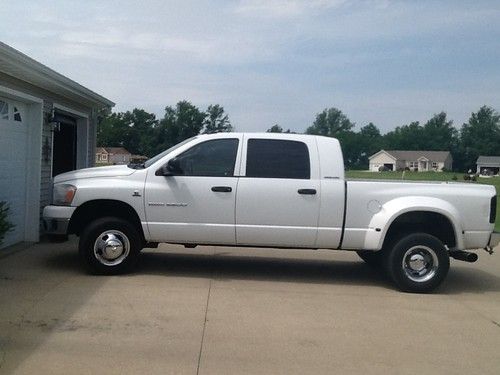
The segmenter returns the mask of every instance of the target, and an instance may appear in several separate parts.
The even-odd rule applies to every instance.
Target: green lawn
[[[403,176],[403,172],[379,172],[357,171],[346,171],[346,178],[376,179],[411,180],[436,181],[454,181],[453,176],[457,177],[456,182],[464,182],[463,178],[463,174],[450,172],[404,172],[404,179]],[[495,186],[497,193],[497,197],[500,192],[500,177],[484,178],[479,177],[477,183],[482,184],[486,184]],[[500,231],[500,203],[497,206],[497,218],[495,226],[496,231]]]

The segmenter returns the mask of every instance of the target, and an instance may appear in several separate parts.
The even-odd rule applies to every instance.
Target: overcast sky
[[[417,120],[424,122],[435,113],[445,110],[458,127],[484,103],[500,110],[500,1],[400,1],[298,0],[186,1],[149,0],[138,1],[70,0],[3,1],[0,16],[0,36],[4,42],[117,103],[116,110],[121,111],[139,107],[162,116],[164,107],[186,99],[203,108],[213,102],[223,105],[238,131],[264,131],[275,123],[302,132],[324,108],[334,106],[342,110],[359,128],[372,120],[384,132],[397,126]]]

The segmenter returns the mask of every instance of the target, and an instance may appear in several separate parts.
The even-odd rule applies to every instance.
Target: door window
[[[0,100],[0,119],[4,120],[8,120],[9,118],[9,107],[8,103],[2,100]]]
[[[179,166],[182,171],[184,176],[203,176],[222,177],[233,176],[238,146],[238,139],[218,139],[199,143],[180,155],[176,157]]]
[[[277,178],[300,179],[310,179],[310,162],[308,149],[306,144],[298,141],[259,139],[249,139],[248,143],[246,173],[246,177]]]

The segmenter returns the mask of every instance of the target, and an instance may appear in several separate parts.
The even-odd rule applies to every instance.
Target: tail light
[[[495,223],[496,219],[497,201],[497,196],[493,196],[491,199],[490,210],[490,218],[489,222],[491,223]]]

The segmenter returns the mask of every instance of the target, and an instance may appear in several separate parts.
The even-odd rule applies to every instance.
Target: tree
[[[272,133],[292,133],[290,129],[288,129],[285,131],[283,131],[283,128],[278,124],[276,124],[274,125],[265,132]]]
[[[479,155],[498,155],[500,152],[500,115],[493,108],[486,106],[482,106],[478,112],[471,114],[468,123],[464,123],[460,131],[460,138],[459,153],[462,157],[459,161],[459,166],[463,169],[474,169],[476,161]]]
[[[167,106],[165,109],[165,114],[158,127],[155,132],[155,135],[157,143],[155,148],[157,153],[162,151],[186,139],[199,134],[203,127],[207,114],[199,110],[198,108],[187,101],[179,101],[175,107]]]
[[[336,137],[343,132],[349,131],[353,128],[355,124],[350,121],[339,109],[331,107],[333,108],[325,109],[321,113],[317,114],[315,120],[311,126],[306,129],[306,134],[323,135],[323,136]]]
[[[384,137],[384,142],[386,146],[390,149],[397,150],[425,150],[425,146],[424,133],[423,127],[416,121],[406,125],[396,127],[396,129],[392,131],[387,133]]]
[[[158,121],[155,115],[147,112],[142,109],[135,108],[131,111],[111,114],[102,120],[97,133],[97,145],[104,147],[124,147],[133,154],[137,154],[151,156],[154,138],[153,134],[154,130],[158,125]]]
[[[448,121],[447,116],[445,112],[441,112],[436,114],[424,124],[423,130],[424,146],[426,150],[443,151],[449,151],[455,148],[457,141],[457,131],[453,126],[453,120]]]
[[[356,147],[359,148],[358,155],[356,163],[353,167],[359,169],[367,169],[369,165],[369,161],[368,157],[372,155],[377,152],[383,148],[383,138],[377,126],[370,122],[370,123],[362,127],[359,132],[356,140]]]
[[[234,130],[230,122],[227,114],[225,114],[223,106],[217,105],[209,105],[206,113],[206,117],[204,121],[204,128],[203,133],[208,134],[222,132],[230,132]]]

